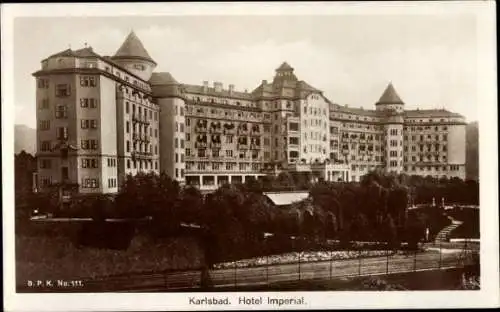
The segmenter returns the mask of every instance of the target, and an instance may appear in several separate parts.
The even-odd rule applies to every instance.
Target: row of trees
[[[446,203],[459,204],[479,205],[479,182],[474,180],[463,180],[457,177],[448,178],[444,176],[440,178],[435,178],[431,176],[424,176],[402,174],[384,173],[381,171],[373,171],[362,177],[361,183],[364,184],[374,181],[386,187],[399,186],[403,186],[407,187],[410,193],[411,199],[415,204],[428,204],[432,202],[433,198],[437,201],[444,199]]]
[[[262,250],[263,232],[273,233],[278,245],[285,245],[291,236],[303,238],[310,242],[322,243],[327,239],[337,239],[346,245],[351,241],[383,241],[397,247],[400,241],[408,241],[414,245],[425,234],[425,228],[434,223],[432,228],[438,230],[442,224],[434,221],[443,219],[440,211],[433,209],[431,214],[408,214],[407,208],[412,191],[422,198],[429,193],[438,198],[438,190],[471,187],[471,185],[459,180],[439,180],[384,174],[373,172],[364,177],[360,183],[324,182],[309,184],[307,175],[280,174],[277,178],[268,177],[262,180],[249,180],[244,184],[222,186],[215,192],[205,197],[194,187],[182,187],[167,175],[143,174],[128,176],[119,193],[113,196],[103,195],[86,196],[75,199],[69,207],[61,212],[55,204],[56,198],[53,193],[37,194],[33,203],[51,208],[56,215],[91,217],[98,221],[108,218],[125,218],[144,221],[139,229],[156,237],[185,233],[181,224],[196,224],[200,230],[196,230],[206,241],[211,250],[218,250],[218,256],[236,251],[255,253]],[[263,191],[289,190],[298,189],[297,185],[309,189],[310,197],[306,200],[294,203],[286,209],[276,207],[263,195]]]

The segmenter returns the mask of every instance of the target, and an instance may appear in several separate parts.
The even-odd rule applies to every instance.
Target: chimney
[[[267,85],[267,80],[262,80],[262,85]]]
[[[231,95],[234,91],[234,84],[230,84],[229,87],[229,92]]]
[[[214,82],[214,86],[215,92],[221,92],[223,87],[222,83],[220,82]]]
[[[208,81],[203,81],[203,91],[205,94],[208,90]]]

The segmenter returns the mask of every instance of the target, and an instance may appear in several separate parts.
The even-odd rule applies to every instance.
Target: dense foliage
[[[474,182],[465,182],[458,179],[436,179],[402,175],[383,174],[379,172],[370,172],[359,183],[323,182],[309,184],[310,178],[307,174],[293,175],[284,172],[275,177],[267,177],[261,180],[248,180],[245,184],[225,185],[205,197],[194,187],[182,187],[167,175],[143,174],[128,176],[119,193],[113,196],[96,194],[78,197],[62,210],[57,204],[57,191],[34,195],[32,202],[60,216],[85,217],[92,218],[96,223],[83,227],[82,234],[86,239],[77,240],[82,244],[92,244],[87,237],[95,237],[95,241],[113,239],[114,245],[126,248],[134,233],[142,232],[157,238],[195,233],[206,247],[206,258],[215,261],[228,258],[239,258],[277,252],[284,252],[301,249],[317,248],[329,240],[339,241],[339,248],[348,247],[355,241],[365,241],[382,242],[393,248],[398,248],[401,242],[406,240],[413,249],[425,235],[425,228],[429,228],[432,237],[450,222],[441,209],[431,206],[413,212],[407,209],[409,203],[431,203],[433,198],[440,204],[439,197],[445,197],[447,201],[477,202],[478,185]],[[309,198],[284,209],[274,207],[262,192],[293,190],[307,190],[311,193]],[[128,225],[114,225],[124,234],[117,237],[100,228],[105,227],[102,221],[107,218],[122,218],[135,221]],[[264,233],[272,233],[272,238],[265,238]]]

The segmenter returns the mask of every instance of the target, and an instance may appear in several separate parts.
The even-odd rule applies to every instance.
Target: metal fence
[[[338,251],[323,251],[323,258],[314,260],[308,259],[309,252],[299,252],[291,254],[285,259],[281,259],[281,263],[272,260],[274,256],[265,256],[253,264],[243,261],[226,263],[225,267],[214,269],[170,270],[161,272],[135,273],[110,276],[84,281],[84,287],[78,291],[90,292],[111,292],[192,291],[214,291],[233,290],[245,288],[264,289],[275,286],[314,280],[332,280],[347,277],[382,275],[454,268],[462,268],[466,265],[472,263],[474,255],[478,255],[479,249],[479,244],[466,241],[459,243],[434,243],[425,245],[425,251],[397,252],[388,250],[376,256],[371,256],[368,250],[348,251],[346,259],[338,259]],[[330,253],[330,258],[325,253]]]

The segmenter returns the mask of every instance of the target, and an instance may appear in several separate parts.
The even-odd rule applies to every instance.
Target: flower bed
[[[261,265],[284,264],[297,263],[300,255],[300,262],[330,261],[331,260],[343,260],[359,258],[386,256],[388,251],[384,250],[364,250],[360,251],[354,250],[343,251],[320,251],[298,252],[294,252],[276,255],[272,255],[241,260],[233,262],[225,262],[214,265],[214,269],[222,269],[238,267],[239,268],[261,266]],[[390,255],[394,255],[394,252],[390,251]]]

